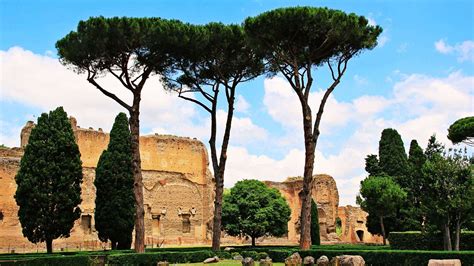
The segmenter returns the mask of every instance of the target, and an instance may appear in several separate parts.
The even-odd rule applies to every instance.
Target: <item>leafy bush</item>
[[[386,245],[365,244],[337,244],[335,245],[319,245],[321,246],[316,245],[311,247],[311,249],[316,250],[390,250],[390,246]]]
[[[151,265],[155,266],[157,262],[162,261],[167,261],[171,263],[188,263],[201,262],[210,257],[213,257],[215,254],[211,250],[203,251],[179,252],[163,252],[143,253],[139,254],[135,253],[127,254],[114,254],[108,256],[108,265],[139,265],[144,266]]]
[[[231,259],[233,257],[230,252],[224,251],[220,251],[218,252],[214,252],[215,256],[217,256],[221,259]]]
[[[92,265],[92,260],[89,256],[83,255],[76,255],[66,256],[58,255],[60,256],[54,255],[51,256],[32,257],[14,258],[16,259],[11,261],[5,262],[1,262],[1,265],[14,265],[37,266],[35,265],[42,266],[65,266],[63,265],[73,266]]]
[[[278,249],[274,250],[270,250],[267,252],[269,256],[272,260],[274,262],[284,262],[286,258],[290,256],[290,255],[296,251],[293,250]],[[319,258],[320,257],[315,257],[315,259]]]
[[[240,253],[243,258],[250,257],[255,260],[258,254],[257,251],[251,250],[244,250],[240,252]]]
[[[412,231],[408,232],[391,232],[389,235],[389,239],[391,248],[398,250],[443,250],[443,238],[441,233],[433,234],[423,234],[418,231]],[[460,247],[461,250],[474,250],[474,231],[464,231],[466,232],[461,232]]]

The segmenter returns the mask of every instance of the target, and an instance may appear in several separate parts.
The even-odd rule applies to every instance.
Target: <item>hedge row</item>
[[[392,249],[407,250],[443,250],[443,237],[441,233],[433,234],[423,234],[418,231],[413,231],[409,232],[390,232],[389,239],[390,245]],[[474,250],[474,231],[466,231],[461,233],[460,244],[460,250]]]
[[[474,252],[472,251],[449,252],[439,251],[417,251],[387,250],[310,250],[306,251],[299,251],[301,257],[311,256],[317,259],[318,258],[323,255],[327,256],[330,260],[333,257],[341,255],[359,255],[363,257],[367,265],[371,265],[376,266],[381,265],[399,265],[410,266],[427,265],[430,258],[431,259],[459,259],[462,261],[462,265],[474,265]],[[284,262],[285,258],[292,254],[292,251],[276,250],[270,250],[268,253],[274,262]]]
[[[271,249],[271,247],[252,249],[248,247],[244,249],[238,249],[232,250],[232,254],[229,252],[222,251],[215,253],[210,250],[182,251],[148,252],[140,254],[134,253],[112,253],[100,255],[58,255],[22,258],[14,259],[8,262],[0,262],[0,265],[58,265],[62,266],[67,265],[90,265],[95,264],[101,260],[109,265],[144,265],[142,266],[155,265],[159,261],[167,261],[171,263],[190,263],[201,262],[208,258],[216,255],[227,260],[238,253],[244,257],[251,257],[257,260],[269,256],[275,262],[282,262],[293,253],[298,251],[302,257],[311,256],[317,259],[324,254],[330,259],[335,256],[342,255],[358,255],[362,256],[368,265],[427,265],[429,259],[461,259],[463,265],[474,265],[474,251],[447,252],[443,251],[398,250],[372,250],[346,249],[314,249],[306,251],[299,251],[296,247],[288,248],[279,248]]]
[[[135,265],[146,266],[151,265],[155,266],[157,262],[162,261],[167,261],[171,263],[188,263],[201,262],[210,257],[216,256],[213,252],[209,250],[199,250],[201,251],[179,252],[161,252],[143,253],[115,254],[107,256],[108,264],[111,265]]]
[[[73,266],[92,265],[92,264],[96,258],[86,255],[79,255],[63,256],[52,256],[30,257],[18,258],[18,260],[10,260],[7,258],[1,258],[6,261],[0,261],[0,265],[5,266],[3,265],[38,266],[65,266],[63,265]]]

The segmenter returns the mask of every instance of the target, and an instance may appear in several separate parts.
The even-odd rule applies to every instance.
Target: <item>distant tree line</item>
[[[464,229],[474,229],[474,184],[472,155],[468,155],[466,148],[446,149],[444,145],[437,141],[435,135],[431,136],[424,152],[415,139],[411,141],[408,156],[406,155],[401,137],[396,130],[388,128],[382,131],[379,147],[379,155],[367,155],[366,160],[366,170],[370,175],[361,182],[360,194],[356,200],[368,214],[368,230],[372,233],[382,235],[384,241],[390,231],[409,231],[418,230],[428,234],[442,231],[445,250],[459,250],[460,232]],[[456,138],[452,141],[456,143],[462,142],[462,138]],[[453,136],[454,132],[452,125],[449,132]]]

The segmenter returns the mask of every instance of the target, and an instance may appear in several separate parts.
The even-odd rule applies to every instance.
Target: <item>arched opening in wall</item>
[[[356,232],[358,239],[358,241],[363,242],[364,240],[364,231],[362,230],[357,230]]]
[[[0,210],[0,222],[2,222],[4,218],[4,215],[2,210]]]
[[[320,208],[316,209],[318,210],[318,219],[320,224],[323,223],[323,224],[327,224],[327,216],[324,210],[325,209]]]
[[[91,225],[92,216],[87,214],[88,215],[82,215],[81,218],[81,226],[84,232],[88,234],[90,234],[92,230],[92,223]]]
[[[190,215],[188,214],[182,214],[182,232],[185,233],[189,233],[191,232],[191,228]]]
[[[160,236],[160,221],[161,215],[153,215],[152,213],[152,235],[158,237]]]
[[[327,240],[327,235],[329,232],[329,230],[327,220],[327,216],[325,212],[322,208],[318,208],[318,216],[320,231],[321,240]]]
[[[340,237],[342,234],[342,221],[340,217],[337,217],[335,221],[336,229],[336,234]]]

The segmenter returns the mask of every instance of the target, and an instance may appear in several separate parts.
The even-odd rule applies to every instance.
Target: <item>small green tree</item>
[[[264,183],[256,180],[243,180],[236,183],[229,193],[224,195],[222,213],[222,227],[229,235],[234,236],[244,235],[252,239],[252,246],[255,246],[255,242],[256,238],[268,235],[279,237],[285,235],[288,231],[288,222],[290,219],[291,210],[286,201],[277,189],[267,187]]]
[[[15,178],[17,186],[15,196],[16,202],[19,207],[18,215],[24,236],[33,243],[46,242],[47,252],[52,254],[52,241],[60,237],[68,237],[76,219],[80,217],[81,210],[78,206],[81,202],[82,169],[79,150],[74,138],[74,134],[66,113],[61,106],[48,114],[44,113],[38,118],[37,125],[33,129],[20,164],[20,168]]]
[[[474,116],[472,116],[468,117],[462,118],[456,121],[449,127],[448,132],[448,139],[449,139],[455,144],[462,142],[468,145],[474,145]]]
[[[312,245],[320,245],[320,232],[319,221],[317,205],[313,199],[312,198],[311,209],[311,239]]]
[[[458,151],[451,152],[447,151],[444,152],[433,152],[422,168],[423,176],[422,183],[423,181],[422,207],[427,216],[427,223],[441,230],[443,234],[444,250],[452,250],[452,243],[451,226],[456,232],[454,249],[459,251],[460,239],[460,232],[463,224],[473,217],[474,208],[473,204],[474,200],[474,178],[471,170],[471,166],[467,157]],[[442,147],[433,136],[429,143],[433,147]]]
[[[130,249],[135,216],[135,203],[133,189],[134,178],[133,178],[131,148],[131,137],[127,117],[125,113],[119,113],[116,118],[110,134],[110,141],[106,150],[104,150],[99,160],[96,170],[96,177],[94,181],[96,188],[95,228],[97,228],[99,239],[104,242],[111,241],[112,249]]]
[[[396,215],[397,210],[406,199],[407,195],[405,191],[396,183],[392,179],[391,177],[386,176],[380,177],[374,176],[370,176],[361,182],[360,194],[357,198],[357,202],[363,210],[369,213],[369,215],[373,215],[379,218],[379,223],[384,246],[386,243],[386,235],[384,224],[384,218]]]

